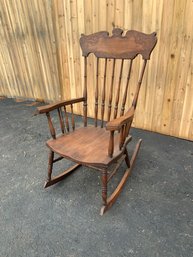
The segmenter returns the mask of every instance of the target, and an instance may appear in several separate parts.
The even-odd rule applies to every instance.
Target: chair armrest
[[[132,107],[125,113],[126,114],[118,118],[114,119],[110,121],[106,124],[106,130],[114,131],[116,130],[120,130],[121,127],[125,124],[132,120],[134,115],[134,107]]]
[[[37,107],[37,109],[35,113],[35,115],[40,114],[47,113],[51,111],[61,107],[64,106],[69,105],[80,102],[82,102],[86,99],[83,97],[79,98],[77,98],[64,101],[56,102],[56,103],[43,106]]]

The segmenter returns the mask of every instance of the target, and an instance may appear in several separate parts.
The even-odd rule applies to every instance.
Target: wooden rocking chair
[[[47,141],[47,145],[50,150],[48,168],[48,177],[44,187],[48,187],[64,179],[66,175],[83,165],[99,170],[102,178],[102,195],[103,205],[101,209],[101,216],[114,203],[131,172],[142,140],[138,141],[131,159],[129,158],[127,150],[127,145],[132,139],[129,133],[137,103],[139,93],[146,65],[151,53],[157,43],[156,32],[148,35],[140,32],[131,30],[126,32],[125,36],[122,36],[123,31],[117,28],[112,31],[112,36],[107,32],[100,32],[89,35],[81,35],[80,42],[81,47],[84,58],[84,90],[83,97],[78,98],[44,106],[37,108],[37,114],[46,114],[52,139]],[[94,115],[94,126],[87,126],[87,91],[91,85],[87,85],[87,60],[90,53],[94,54],[96,58],[96,66]],[[124,113],[133,61],[138,54],[142,55],[143,63],[138,81],[136,84],[136,91],[131,106],[128,111]],[[109,181],[119,168],[124,159],[126,163],[127,168],[120,182],[112,194],[108,198],[107,193],[107,185]],[[74,161],[76,164],[72,167],[66,170],[59,176],[52,177],[52,172],[53,164],[64,158]],[[83,102],[83,120],[84,126],[75,130],[75,121],[73,111],[73,104]],[[118,111],[120,95],[120,90],[122,82],[123,68],[126,60],[129,62],[126,83],[123,94],[119,118]],[[50,114],[52,110],[57,110],[62,134],[56,136],[55,129]],[[109,94],[107,99],[106,79],[108,60],[112,61],[112,71]],[[99,61],[103,58],[104,62],[104,77],[101,91],[99,89]],[[116,88],[114,79],[115,67],[117,58],[121,62],[118,82]],[[104,120],[105,108],[107,113],[107,122],[104,129]],[[66,108],[68,105],[71,110],[71,116],[68,116]],[[69,130],[69,117],[71,117],[72,131]],[[111,174],[109,171],[112,164],[115,166]],[[114,111],[112,114],[112,99],[114,99]],[[60,157],[53,159],[56,152]],[[100,113],[100,126],[98,126],[99,115]],[[99,91],[101,93],[101,101],[99,105],[100,96]],[[97,111],[101,105],[101,112]],[[104,103],[108,103],[107,108]]]

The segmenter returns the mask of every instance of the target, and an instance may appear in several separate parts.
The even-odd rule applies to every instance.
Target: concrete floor
[[[47,150],[44,143],[49,137],[46,118],[42,116],[32,116],[36,106],[28,106],[31,102],[23,102],[17,103],[13,100],[6,99],[0,101],[0,217],[0,256],[21,257],[102,257],[124,257],[128,256],[145,257],[186,257],[193,256],[193,143],[191,142],[136,129],[132,129],[132,134],[135,142],[138,138],[142,138],[143,142],[133,173],[117,201],[111,209],[102,217],[99,214],[101,203],[100,179],[97,171],[82,167],[62,182],[47,189],[43,188],[47,170]],[[57,169],[63,169],[71,163],[62,161],[57,165]],[[112,180],[111,190],[118,181],[117,177]]]

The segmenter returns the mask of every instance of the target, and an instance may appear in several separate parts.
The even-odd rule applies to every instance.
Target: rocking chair
[[[37,108],[37,114],[46,114],[52,139],[47,141],[47,145],[50,150],[48,166],[48,177],[44,187],[48,187],[62,180],[70,173],[82,165],[99,170],[101,172],[102,184],[102,195],[103,205],[101,209],[101,215],[112,206],[122,189],[133,168],[142,140],[139,140],[130,160],[128,153],[127,146],[132,138],[129,134],[135,111],[142,80],[147,62],[150,58],[151,53],[157,43],[156,33],[146,34],[132,30],[126,32],[125,36],[122,36],[123,31],[117,28],[112,30],[112,36],[107,32],[103,31],[89,35],[81,35],[80,44],[84,61],[84,88],[83,97],[55,103],[43,106]],[[87,120],[88,90],[91,85],[87,85],[88,77],[88,69],[87,60],[90,53],[94,54],[96,58],[96,74],[95,81],[94,126],[87,126]],[[132,71],[133,61],[138,54],[142,56],[143,62],[131,107],[125,113],[125,107],[127,99],[129,82]],[[123,161],[125,161],[127,168],[120,182],[112,194],[108,198],[107,191],[107,185],[110,180],[118,170]],[[64,158],[68,159],[76,163],[74,166],[66,170],[58,176],[52,177],[52,172],[53,164]],[[83,102],[83,122],[84,126],[75,129],[75,122],[73,110],[73,104]],[[55,129],[50,114],[52,110],[57,110],[61,130],[62,134],[56,135]],[[123,92],[122,101],[119,106],[123,72],[125,61],[129,62],[126,81]],[[109,95],[107,96],[106,80],[107,68],[110,61],[112,65]],[[102,90],[99,89],[100,84],[99,73],[99,63],[103,58],[104,68]],[[116,62],[118,58],[120,63],[119,77],[116,87],[114,77]],[[114,163],[115,167],[111,173],[108,172]],[[67,106],[71,111],[70,117],[67,112]],[[112,113],[112,106],[114,102],[114,110]],[[60,157],[54,158],[55,153]],[[70,122],[72,126],[72,131],[70,131]],[[107,120],[106,126],[103,122]],[[118,109],[121,114],[118,116]],[[107,115],[105,120],[105,110]],[[104,106],[107,102],[107,107]],[[100,126],[97,125],[100,121]]]

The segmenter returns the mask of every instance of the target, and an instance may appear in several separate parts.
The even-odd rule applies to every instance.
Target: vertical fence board
[[[111,34],[113,27],[120,27],[124,30],[133,29],[149,33],[156,31],[158,36],[158,43],[153,53],[142,83],[136,114],[133,126],[187,139],[193,140],[193,37],[193,2],[186,0],[173,0],[169,1],[159,0],[101,0],[97,1],[91,0],[52,0],[46,1],[42,0],[26,1],[22,0],[17,2],[5,0],[0,2],[0,95],[11,97],[18,97],[40,99],[47,101],[52,101],[82,96],[84,67],[79,44],[80,33],[90,34],[102,30],[107,30]],[[88,86],[89,90],[88,103],[88,115],[94,117],[94,102],[96,82],[93,78],[96,68],[96,63],[91,55],[88,60]],[[141,63],[139,57],[132,71],[125,108],[128,108],[134,93]],[[112,60],[107,60],[106,94],[109,95],[111,80]],[[128,62],[125,62],[123,69],[123,78],[121,85],[120,99],[122,99],[127,75]],[[102,69],[105,61],[100,60],[99,69],[99,84],[103,86],[104,76]],[[119,60],[115,67],[116,72],[114,82],[114,88],[117,88],[120,65]],[[82,105],[78,104],[74,109],[75,113],[82,114]],[[102,92],[99,86],[99,107]],[[104,102],[107,107],[108,96]]]

